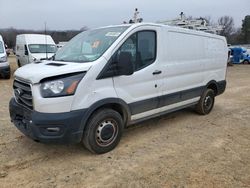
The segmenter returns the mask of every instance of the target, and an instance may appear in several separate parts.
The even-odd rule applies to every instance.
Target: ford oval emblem
[[[14,90],[15,95],[17,96],[21,96],[23,93],[24,92],[20,89],[18,88]]]

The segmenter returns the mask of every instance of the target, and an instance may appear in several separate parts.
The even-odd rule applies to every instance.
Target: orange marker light
[[[75,91],[79,81],[75,81],[67,88],[66,93],[69,94],[73,94]]]

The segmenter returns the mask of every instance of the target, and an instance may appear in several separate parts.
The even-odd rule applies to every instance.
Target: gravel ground
[[[80,145],[48,145],[34,142],[21,134],[9,120],[8,103],[12,95],[12,87],[13,77],[9,80],[0,79],[0,187],[118,187],[171,187],[175,188],[190,187],[224,187],[229,188],[250,187],[250,65],[239,65],[228,68],[227,79],[228,83],[226,91],[223,95],[217,97],[214,109],[208,116],[199,116],[190,109],[180,111],[141,123],[126,130],[118,147],[111,152],[101,155],[93,155]],[[16,70],[15,57],[10,57],[12,72]]]

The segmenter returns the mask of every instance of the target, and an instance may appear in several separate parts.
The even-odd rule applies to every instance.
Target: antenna
[[[129,22],[130,24],[135,23],[141,23],[143,20],[143,18],[138,18],[139,13],[138,8],[135,8],[135,11],[132,19],[129,20]]]
[[[46,47],[45,45],[46,49],[46,61],[48,58],[47,45],[47,36],[46,25],[46,21],[45,24],[45,43]]]
[[[137,23],[138,21],[138,16],[139,12],[137,8],[135,8],[134,16],[133,19],[134,23]]]

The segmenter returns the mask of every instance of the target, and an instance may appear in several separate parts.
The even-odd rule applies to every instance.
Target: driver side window
[[[146,67],[154,62],[156,58],[156,32],[154,31],[139,31],[128,38],[119,49],[116,54],[117,58],[121,52],[128,52],[130,53],[132,57],[132,61],[134,68],[135,72],[141,69]]]

